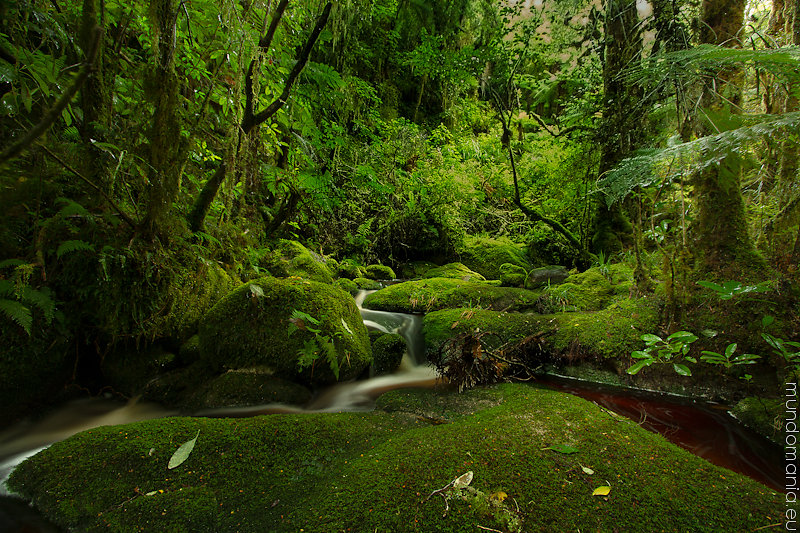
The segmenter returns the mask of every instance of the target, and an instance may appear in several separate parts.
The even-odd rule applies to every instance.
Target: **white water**
[[[360,411],[373,409],[376,398],[384,392],[398,388],[433,385],[436,380],[435,370],[424,362],[424,342],[420,333],[422,320],[419,316],[362,309],[362,304],[369,292],[361,291],[355,298],[366,327],[384,332],[400,334],[406,340],[407,350],[400,367],[395,374],[371,378],[366,380],[338,384],[320,393],[307,405],[302,407],[279,404],[271,404],[248,407],[224,408],[195,412],[195,416],[228,417],[245,417],[263,414],[288,413]],[[138,402],[136,397],[125,405],[111,399],[93,398],[69,403],[35,422],[25,421],[0,433],[0,495],[9,494],[4,484],[13,469],[24,460],[52,444],[84,430],[106,425],[116,425],[179,414],[152,403]]]

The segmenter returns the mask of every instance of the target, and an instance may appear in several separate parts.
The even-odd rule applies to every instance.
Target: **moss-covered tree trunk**
[[[696,213],[692,226],[692,234],[701,271],[728,271],[735,274],[760,264],[751,238],[749,234],[741,188],[741,160],[734,153],[717,165],[710,166],[693,177]],[[704,0],[699,34],[701,42],[726,47],[740,47],[739,35],[743,25],[746,0]],[[701,136],[715,133],[713,119],[715,115],[740,112],[743,73],[741,69],[731,68],[717,73],[716,77],[704,85],[701,103],[705,111],[705,118],[697,122],[697,134]]]
[[[105,33],[101,0],[84,0],[82,8],[80,38],[80,46],[87,57],[97,38],[94,28],[100,28],[101,32],[91,73],[82,87],[80,97],[83,119],[80,126],[80,132],[86,148],[84,165],[85,174],[108,194],[113,192],[109,158],[103,151],[95,146],[95,141],[106,141],[110,125],[111,107],[111,92],[108,81],[109,76],[106,70],[104,38]]]
[[[601,152],[599,175],[603,175],[631,153],[641,141],[643,112],[641,86],[629,83],[623,75],[625,69],[640,61],[642,49],[642,43],[636,0],[606,0],[604,21],[605,45],[603,68],[603,117],[599,141]],[[611,252],[620,249],[624,241],[628,241],[632,232],[632,227],[620,204],[609,205],[600,200],[594,222],[592,245],[595,251]]]
[[[153,64],[148,85],[148,97],[154,105],[154,109],[149,134],[149,193],[147,213],[142,225],[146,234],[154,236],[163,226],[172,204],[177,197],[180,185],[186,143],[182,140],[179,116],[179,82],[175,69],[174,59],[176,46],[176,27],[178,2],[174,0],[155,0],[151,5],[153,40]]]

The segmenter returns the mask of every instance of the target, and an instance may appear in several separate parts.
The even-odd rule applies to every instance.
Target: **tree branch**
[[[259,41],[258,45],[262,54],[267,53],[279,23],[290,0],[281,0],[274,13],[269,27],[265,35]],[[254,96],[253,91],[253,73],[256,59],[252,59],[249,65],[245,81],[245,95],[246,97],[243,123],[252,120],[254,114],[253,107]]]
[[[93,37],[92,45],[83,67],[74,82],[62,95],[49,111],[43,116],[42,120],[20,139],[0,153],[0,165],[17,156],[26,149],[55,122],[83,85],[94,70],[94,65],[98,51],[102,31],[100,27],[96,26],[92,29]]]
[[[254,116],[245,116],[242,122],[242,128],[246,134],[259,124],[267,120],[280,110],[287,101],[294,83],[308,61],[311,52],[322,30],[327,23],[332,7],[332,3],[328,2],[304,46],[296,63],[291,71],[282,91],[281,95],[266,108]]]

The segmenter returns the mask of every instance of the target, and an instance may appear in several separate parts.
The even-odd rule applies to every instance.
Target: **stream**
[[[660,394],[601,386],[593,383],[557,377],[545,377],[538,382],[552,388],[580,396],[618,414],[632,419],[648,430],[659,433],[674,443],[713,463],[749,476],[776,490],[783,490],[782,448],[744,427],[722,407]],[[320,393],[305,407],[272,404],[245,408],[222,408],[193,413],[197,416],[226,417],[244,417],[276,413],[363,411],[372,409],[376,398],[388,390],[411,387],[433,387],[437,382],[435,370],[425,363],[421,316],[361,309],[361,305],[367,293],[363,291],[355,298],[367,328],[403,335],[407,343],[407,352],[396,374],[336,385]],[[179,414],[152,403],[133,400],[124,405],[110,398],[89,398],[64,405],[35,421],[27,421],[0,432],[0,496],[9,495],[4,482],[16,465],[53,443],[86,429],[103,425],[120,424]]]

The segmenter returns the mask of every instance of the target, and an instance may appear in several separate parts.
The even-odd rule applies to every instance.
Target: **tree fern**
[[[58,248],[56,252],[57,257],[60,258],[64,255],[70,253],[77,251],[94,251],[94,247],[93,245],[82,240],[68,240],[61,243]]]
[[[31,330],[33,319],[30,309],[18,301],[5,299],[0,299],[0,312],[10,320],[14,322],[24,329],[27,334],[31,336]]]
[[[765,139],[778,137],[791,138],[787,133],[800,133],[800,111],[778,115],[759,115],[742,117],[749,124],[716,135],[703,137],[693,141],[676,144],[660,149],[651,149],[639,152],[634,156],[626,159],[621,162],[598,182],[598,186],[605,194],[609,205],[622,200],[636,187],[645,187],[658,182],[670,181],[683,175],[697,173],[713,165],[718,165],[732,154],[741,155],[746,153],[749,148]]]

